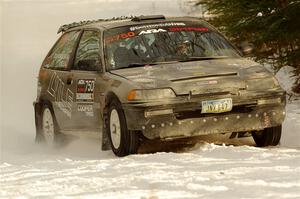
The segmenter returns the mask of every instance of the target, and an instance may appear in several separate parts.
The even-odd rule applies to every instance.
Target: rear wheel
[[[252,135],[255,142],[258,147],[270,146],[274,146],[278,145],[281,137],[282,127],[281,125],[276,127],[267,128],[261,131],[257,132],[253,132]]]
[[[43,105],[42,109],[41,110],[40,118],[38,122],[37,130],[36,141],[39,142],[43,141],[44,142],[49,146],[53,147],[57,145],[58,141],[58,126],[52,109],[51,106],[47,105]]]
[[[130,131],[127,129],[126,120],[124,113],[120,104],[117,100],[113,99],[108,106],[105,115],[105,130],[109,138],[112,150],[114,154],[120,157],[128,155],[137,153],[137,152],[139,145],[138,133],[134,131]]]

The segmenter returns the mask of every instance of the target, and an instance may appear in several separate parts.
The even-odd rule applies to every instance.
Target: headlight
[[[279,98],[273,98],[271,99],[262,99],[257,101],[258,106],[259,105],[272,104],[281,103],[281,99]]]
[[[278,84],[277,80],[273,77],[267,77],[269,78],[257,79],[250,79],[246,81],[246,86],[247,90],[264,90],[271,89],[277,86],[278,86]]]
[[[127,98],[129,101],[138,100],[152,100],[168,98],[172,98],[176,97],[176,96],[172,89],[165,88],[167,89],[158,89],[140,90],[133,90],[129,92]]]

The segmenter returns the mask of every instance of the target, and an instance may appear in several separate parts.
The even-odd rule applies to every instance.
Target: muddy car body
[[[238,51],[214,28],[202,20],[187,17],[169,18],[162,16],[142,16],[140,17],[89,21],[62,26],[59,31],[63,33],[46,57],[40,69],[38,83],[38,95],[34,104],[35,108],[37,135],[37,140],[45,140],[51,144],[56,141],[61,133],[76,132],[97,132],[102,139],[102,148],[107,149],[111,147],[116,155],[121,156],[136,153],[140,142],[146,139],[172,139],[219,133],[252,134],[258,146],[278,145],[280,139],[281,127],[285,114],[285,94],[272,74],[262,66],[248,59],[242,57]]]

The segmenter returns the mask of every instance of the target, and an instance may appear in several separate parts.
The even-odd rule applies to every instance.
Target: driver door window
[[[73,70],[94,71],[95,71],[99,70],[101,65],[100,56],[100,41],[99,32],[93,31],[84,31],[83,35],[82,36],[77,50],[75,59],[74,61]]]

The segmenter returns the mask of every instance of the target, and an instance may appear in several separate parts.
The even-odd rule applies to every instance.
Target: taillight
[[[37,88],[37,98],[39,98],[41,94],[42,87],[40,82],[38,79]]]
[[[42,81],[46,78],[47,74],[47,71],[42,69],[39,71],[39,75],[38,79]]]

